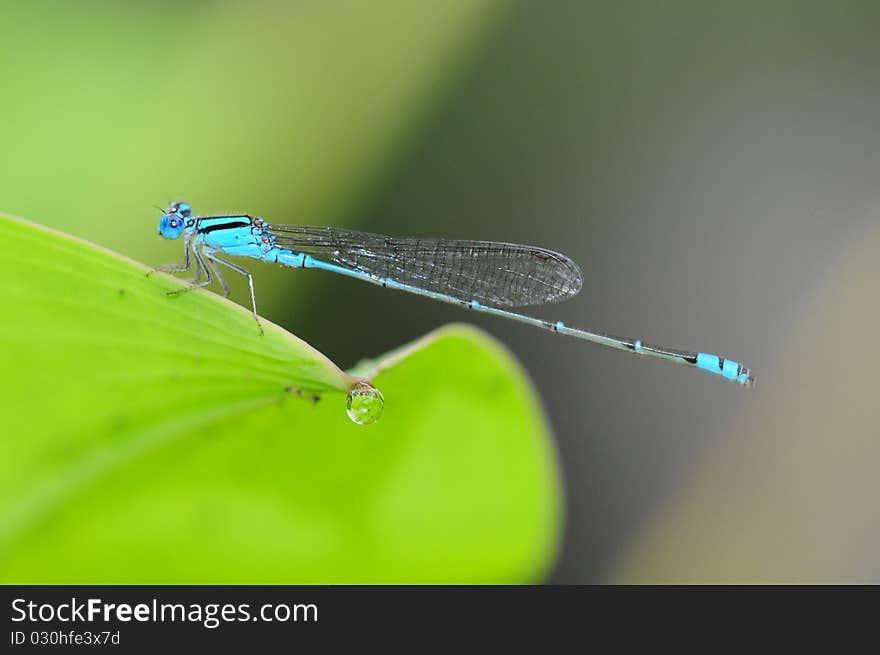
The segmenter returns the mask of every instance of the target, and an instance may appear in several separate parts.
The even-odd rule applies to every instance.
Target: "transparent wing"
[[[580,291],[583,280],[579,267],[565,255],[538,247],[495,242],[465,240],[394,238],[370,233],[323,226],[272,225],[267,228],[275,236],[277,245],[368,275],[389,279],[423,289],[501,307],[528,306],[560,301],[575,295]]]

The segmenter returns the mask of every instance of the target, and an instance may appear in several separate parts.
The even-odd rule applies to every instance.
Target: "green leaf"
[[[0,217],[0,236],[7,245],[0,257],[5,274],[0,301],[3,373],[0,389],[5,427],[0,443],[0,583],[149,583],[523,582],[539,580],[553,560],[558,537],[560,496],[554,452],[540,405],[524,372],[510,354],[487,335],[466,325],[445,327],[355,371],[385,393],[385,416],[373,426],[357,426],[345,414],[345,393],[358,379],[280,327],[267,323],[262,338],[249,311],[204,290],[168,297],[182,283],[116,254],[19,219]]]

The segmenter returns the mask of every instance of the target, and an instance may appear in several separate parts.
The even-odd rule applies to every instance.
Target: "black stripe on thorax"
[[[225,222],[220,222],[204,227],[197,227],[197,233],[202,234],[206,234],[214,231],[221,230],[231,229],[251,226],[251,220],[244,220],[243,217],[229,217],[231,219]],[[209,216],[200,220],[200,225],[202,221],[209,220]],[[210,220],[217,220],[217,217],[210,217]]]

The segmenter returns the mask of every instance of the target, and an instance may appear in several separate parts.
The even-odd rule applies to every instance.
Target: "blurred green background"
[[[0,209],[81,236],[153,265],[178,260],[180,245],[157,239],[158,204],[185,198],[204,214],[243,210],[277,222],[341,225],[396,234],[519,241],[564,250],[582,265],[586,282],[581,297],[538,313],[568,323],[695,349],[720,351],[753,367],[759,387],[746,393],[693,372],[628,357],[332,276],[254,266],[262,312],[345,366],[398,345],[450,320],[476,321],[510,346],[537,382],[556,433],[566,485],[566,536],[553,581],[879,581],[879,418],[874,377],[880,357],[871,345],[878,317],[880,128],[880,8],[873,2],[539,2],[452,0],[445,2],[47,2],[1,2]],[[245,301],[240,280],[234,298]]]

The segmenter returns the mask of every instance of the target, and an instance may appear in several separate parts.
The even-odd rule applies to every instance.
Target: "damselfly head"
[[[167,239],[176,239],[180,237],[191,218],[193,213],[192,207],[188,204],[183,202],[173,202],[169,207],[160,220],[158,231],[161,236]]]
[[[185,224],[185,220],[177,214],[165,213],[160,220],[158,231],[163,238],[170,239],[176,239],[180,237],[183,232]]]
[[[193,209],[187,202],[173,202],[168,206],[167,214],[178,214],[182,218],[187,219],[193,216]]]

